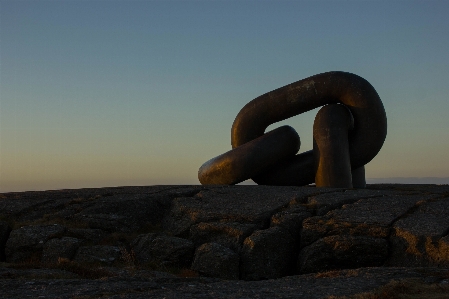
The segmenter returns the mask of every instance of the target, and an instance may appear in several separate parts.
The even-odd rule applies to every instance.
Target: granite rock
[[[57,264],[61,258],[69,260],[73,259],[78,249],[80,244],[80,240],[75,238],[67,237],[63,237],[61,238],[54,238],[49,240],[44,244],[41,262],[45,264]]]
[[[246,237],[247,237],[258,227],[253,224],[243,224],[235,222],[227,222],[223,223],[217,222],[201,222],[201,223],[194,225],[190,228],[190,235],[189,239],[193,241],[196,247],[205,243],[213,242],[229,248],[238,252],[241,248]]]
[[[65,227],[58,224],[52,225],[38,225],[26,226],[12,230],[6,243],[5,252],[7,262],[15,262],[24,261],[31,258],[32,259],[40,260],[40,258],[44,244],[50,239],[62,236],[66,229]]]
[[[146,279],[155,273],[148,265],[160,265],[159,270],[171,271],[162,279],[171,278],[175,275],[194,276],[199,272],[200,280],[214,281],[209,276],[246,280],[240,294],[251,297],[246,288],[258,287],[258,297],[275,297],[280,292],[271,292],[269,288],[280,288],[282,282],[295,283],[288,276],[308,272],[313,274],[296,276],[301,286],[294,292],[312,299],[319,289],[312,293],[303,289],[311,287],[311,282],[339,272],[315,272],[362,267],[375,267],[348,270],[345,275],[356,273],[389,273],[388,277],[406,277],[389,266],[448,268],[449,236],[448,205],[448,186],[368,185],[365,190],[304,187],[257,186],[157,186],[67,190],[0,194],[0,252],[5,251],[4,262],[0,261],[0,273],[12,281],[23,272],[10,269],[27,264],[41,267],[41,272],[30,269],[24,277],[61,275],[67,277],[63,272],[44,268],[60,257],[69,262],[52,266],[83,275],[92,271],[94,277],[117,277],[118,286],[124,278],[140,276],[131,281],[139,286],[138,279]],[[187,283],[180,293],[164,291],[141,293],[142,298],[160,295],[164,297],[189,293]],[[210,288],[211,298],[217,297],[213,283],[202,289]],[[217,264],[218,271],[207,271],[206,264]],[[33,290],[21,288],[24,294],[40,295]],[[267,286],[256,283],[248,280],[266,280]],[[136,289],[123,285],[123,289],[131,292],[128,296]],[[218,267],[223,264],[229,258],[229,267]],[[345,294],[330,291],[327,296]],[[236,283],[225,287],[239,288]],[[61,292],[54,298],[65,298]],[[154,287],[160,286],[156,281]]]
[[[343,205],[341,209],[334,210],[322,216],[310,217],[304,221],[301,236],[301,247],[307,246],[321,238],[334,235],[353,235],[379,237],[385,238],[389,236],[391,228],[391,224],[421,202],[430,200],[438,195],[404,195],[386,196],[362,199],[350,204]]]
[[[205,243],[196,249],[194,260],[192,265],[192,269],[198,272],[202,275],[211,277],[215,277],[223,279],[234,280],[239,279],[239,255],[230,249],[219,244],[215,243]]]
[[[393,226],[393,232],[389,239],[391,246],[391,254],[388,265],[403,266],[427,266],[429,265],[443,267],[449,267],[449,245],[448,241],[449,225],[449,200],[442,199],[430,202],[425,202],[419,206],[414,212],[396,221]]]
[[[78,263],[90,264],[97,265],[110,265],[119,260],[121,256],[121,252],[120,248],[116,246],[100,245],[95,245],[93,246],[80,246],[77,251],[74,259],[73,260]]]
[[[137,262],[143,264],[151,262],[166,266],[190,266],[194,253],[194,244],[189,240],[176,237],[163,235],[155,233],[148,234],[140,235],[132,242],[131,247],[134,252]]]
[[[221,186],[211,189],[202,191],[191,197],[183,197],[174,199],[168,215],[164,220],[163,224],[165,229],[173,235],[185,237],[189,236],[190,228],[194,225],[203,222],[233,222],[253,224],[259,229],[265,228],[269,226],[271,216],[289,206],[289,204],[306,200],[308,196],[332,191],[328,189],[320,189],[308,187],[287,187],[257,186]]]
[[[323,238],[304,248],[300,252],[297,266],[299,273],[311,273],[339,269],[347,269],[363,267],[371,267],[382,266],[388,256],[388,243],[386,239],[380,238],[361,236],[337,235],[339,236],[331,236]]]
[[[259,230],[255,232],[244,241],[241,256],[241,275],[242,279],[249,280],[272,279],[281,277],[290,274],[295,263],[295,252],[294,254],[295,244],[294,240],[288,232],[279,227],[273,227],[263,230]]]

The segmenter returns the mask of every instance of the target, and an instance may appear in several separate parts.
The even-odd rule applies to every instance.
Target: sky
[[[242,107],[257,96],[312,75],[329,71],[347,71],[363,77],[373,85],[384,104],[388,121],[388,134],[381,152],[366,166],[367,181],[388,182],[419,182],[419,178],[426,178],[426,182],[449,183],[449,1],[143,1],[0,1],[0,192],[92,187],[168,184],[198,184],[197,169],[206,161],[231,149],[230,134],[232,123]],[[295,128],[302,139],[300,152],[312,149],[312,126],[317,109],[270,126],[267,131],[286,123]]]

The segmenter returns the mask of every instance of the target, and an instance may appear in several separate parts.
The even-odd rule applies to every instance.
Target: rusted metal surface
[[[329,72],[310,77],[285,86],[265,94],[253,100],[243,107],[234,121],[231,132],[231,143],[233,148],[237,149],[249,142],[264,135],[266,128],[271,124],[325,105],[334,104],[344,105],[350,112],[353,118],[353,128],[347,131],[347,153],[342,154],[343,148],[337,147],[339,153],[334,153],[334,160],[343,159],[349,160],[350,169],[359,169],[372,160],[380,150],[386,137],[387,129],[387,123],[386,114],[382,103],[376,91],[368,81],[354,74],[343,72]],[[233,160],[226,163],[234,164],[233,171],[213,171],[209,169],[218,168],[221,160],[216,158],[207,162],[200,168],[199,177],[201,184],[234,184],[244,177],[249,175],[257,184],[282,185],[295,185],[299,186],[312,183],[316,180],[317,166],[317,149],[288,157],[273,158],[273,163],[264,160],[263,166],[259,165],[257,161],[250,157],[254,155],[252,146],[241,150],[236,154],[232,154]],[[358,187],[364,186],[364,172],[358,170],[356,174]],[[214,172],[214,179],[204,179],[205,176],[209,177]],[[331,127],[327,128],[323,125],[321,130],[333,130]],[[242,173],[246,176],[238,176],[233,173]],[[332,153],[336,150],[325,149]],[[325,170],[320,176],[327,175]],[[342,135],[343,129],[338,135]]]
[[[331,187],[352,188],[352,181],[351,166],[349,154],[348,132],[353,128],[353,119],[349,110],[342,105],[335,104],[327,105],[320,109],[315,118],[313,129],[313,149],[315,165],[315,183],[317,187]]]

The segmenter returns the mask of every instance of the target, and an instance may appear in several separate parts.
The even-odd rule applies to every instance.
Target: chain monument
[[[318,74],[282,87],[257,97],[242,108],[235,119],[231,131],[231,143],[233,149],[206,162],[199,169],[198,176],[201,184],[236,184],[251,178],[256,184],[271,185],[301,186],[315,183],[317,187],[356,188],[364,188],[366,184],[364,165],[371,161],[381,149],[387,134],[387,120],[385,110],[381,100],[374,88],[368,81],[354,74],[336,71]],[[292,117],[322,106],[316,115],[313,127],[313,150],[297,154],[300,147],[300,139],[296,131],[291,126],[282,126],[269,132],[265,133],[266,128],[273,123]]]

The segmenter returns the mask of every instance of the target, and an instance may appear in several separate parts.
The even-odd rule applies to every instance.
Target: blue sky
[[[177,184],[198,184],[197,171],[203,162],[230,149],[230,131],[233,120],[241,108],[255,97],[282,86],[318,73],[337,70],[351,72],[364,77],[375,87],[385,105],[388,121],[388,134],[382,151],[366,166],[367,178],[424,177],[449,178],[449,1],[2,1],[0,5],[0,192],[15,191],[129,185]],[[293,126],[301,137],[301,151],[312,149],[312,127],[316,110],[281,122]]]

